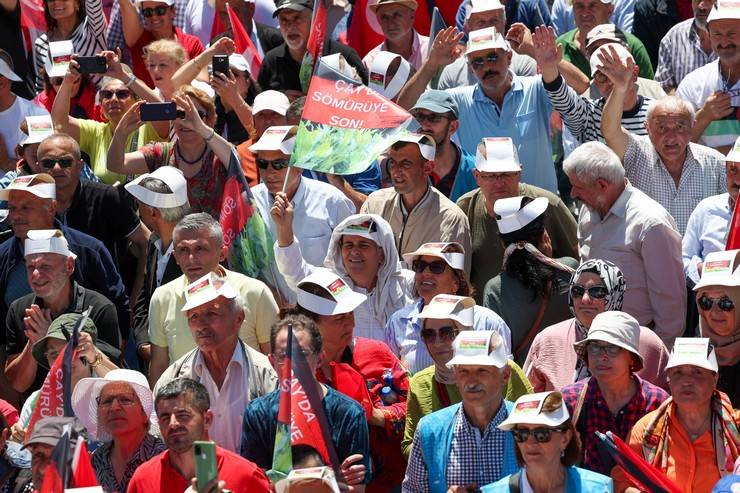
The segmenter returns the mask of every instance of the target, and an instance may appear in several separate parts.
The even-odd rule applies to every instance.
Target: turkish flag
[[[726,250],[740,249],[740,209],[738,205],[740,201],[736,199],[732,217],[729,226],[726,244]]]

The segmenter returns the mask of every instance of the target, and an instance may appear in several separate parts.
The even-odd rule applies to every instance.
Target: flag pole
[[[281,192],[284,193],[286,192],[288,181],[293,167],[289,165],[288,168],[288,170],[285,177]]]

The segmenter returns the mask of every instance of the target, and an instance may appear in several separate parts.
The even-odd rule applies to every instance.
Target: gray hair
[[[190,207],[187,202],[180,206],[165,208],[158,207],[157,209],[165,221],[176,224],[188,214]],[[163,181],[157,178],[148,177],[142,180],[140,184],[143,188],[159,194],[169,194],[173,193],[170,187]]]
[[[178,235],[183,232],[201,232],[205,230],[208,234],[209,238],[220,248],[223,244],[223,231],[220,224],[209,213],[197,213],[189,214],[182,218],[176,225],[173,231],[173,238],[177,238]]]
[[[81,151],[79,143],[71,136],[68,134],[60,132],[54,132],[43,139],[42,143],[47,141],[56,140],[62,140],[67,142],[71,144],[72,150],[72,154],[77,161],[81,161]],[[28,131],[24,133],[28,133]]]
[[[622,181],[625,175],[625,171],[619,158],[608,146],[600,142],[592,141],[581,145],[573,151],[563,164],[563,170],[569,177],[574,175],[578,180],[588,184],[594,183],[599,179],[603,179],[612,184],[616,184]]]
[[[662,110],[678,113],[683,113],[688,116],[692,125],[695,121],[695,110],[690,104],[680,97],[673,95],[668,95],[652,102],[648,108],[646,116],[646,121],[650,121],[656,109],[664,109]]]

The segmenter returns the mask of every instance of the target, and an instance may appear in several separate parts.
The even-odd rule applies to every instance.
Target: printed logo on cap
[[[537,413],[540,407],[541,400],[534,400],[528,401],[520,402],[516,405],[514,411],[518,413]]]
[[[327,290],[335,297],[342,293],[348,287],[341,278],[337,278],[337,279],[328,286],[327,285]]]
[[[458,348],[461,351],[469,352],[484,350],[488,352],[490,342],[490,338],[488,334],[485,336],[481,336],[477,337],[473,335],[469,335],[464,339],[460,340]]]
[[[706,262],[704,265],[703,272],[708,272],[706,273],[725,271],[731,268],[731,259],[724,259],[722,260],[718,260]]]
[[[379,84],[384,84],[384,78],[385,78],[384,74],[377,73],[375,72],[371,72],[369,78],[370,81]]]
[[[373,220],[369,220],[364,222],[356,224],[349,225],[344,228],[343,234],[369,234],[375,230],[375,224]]]
[[[210,284],[210,277],[205,279],[190,286],[187,291],[188,296],[192,296],[197,294],[207,289]]]

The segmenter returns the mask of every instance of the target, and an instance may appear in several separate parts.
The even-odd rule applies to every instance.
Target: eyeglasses
[[[150,18],[155,14],[158,16],[163,16],[171,8],[168,6],[158,6],[153,8],[150,7],[142,9],[142,13],[146,18]]]
[[[285,168],[289,167],[289,159],[266,160],[261,158],[257,158],[256,161],[257,164],[260,169],[265,170],[270,166],[275,170],[279,171]]]
[[[496,181],[509,179],[519,174],[519,172],[513,172],[491,173],[477,172],[478,177],[486,181]]]
[[[492,64],[496,62],[499,57],[496,53],[490,53],[484,57],[477,57],[469,60],[469,62],[474,69],[480,69],[487,62]]]
[[[719,298],[712,298],[702,294],[698,301],[699,308],[703,311],[707,311],[711,310],[715,303],[716,300],[717,306],[720,310],[727,312],[732,311],[735,307],[734,302],[727,296],[723,296]]]
[[[413,116],[419,123],[423,123],[424,121],[428,121],[431,123],[437,123],[444,119],[450,119],[450,117],[446,115],[432,113],[428,114],[418,113],[414,113]]]
[[[593,343],[589,343],[586,348],[589,355],[594,356],[606,355],[610,358],[614,358],[622,351],[621,347],[615,345],[609,344],[602,345]]]
[[[131,395],[127,395],[115,395],[109,396],[103,399],[99,397],[96,400],[99,407],[104,408],[110,408],[113,404],[113,402],[117,400],[119,404],[123,407],[130,407],[138,403],[138,399]]]
[[[115,91],[111,90],[100,90],[99,93],[101,99],[108,99],[106,100],[112,99],[115,94],[116,99],[122,100],[127,99],[131,96],[131,92],[126,89],[120,89]]]
[[[600,300],[605,298],[610,294],[606,287],[600,286],[595,286],[588,288],[578,285],[572,285],[570,288],[571,297],[576,298],[582,298],[585,293],[587,292],[590,298]]]
[[[412,262],[412,270],[416,273],[422,273],[428,267],[430,271],[434,274],[442,274],[445,270],[447,266],[446,262],[442,260],[428,262],[418,259]]]
[[[438,337],[443,341],[448,342],[452,342],[460,331],[457,328],[452,326],[445,326],[438,329],[425,328],[420,331],[420,336],[425,343],[432,344],[436,342]]]
[[[75,159],[67,157],[65,158],[54,158],[42,159],[39,163],[42,168],[47,169],[52,169],[58,163],[61,168],[68,168],[72,167],[75,163]]]
[[[546,428],[542,427],[529,430],[531,429],[521,428],[516,428],[512,429],[512,434],[515,441],[519,443],[523,443],[526,442],[531,434],[537,443],[546,443],[550,441],[552,437],[552,433],[555,432],[563,433],[567,430],[558,428]]]

